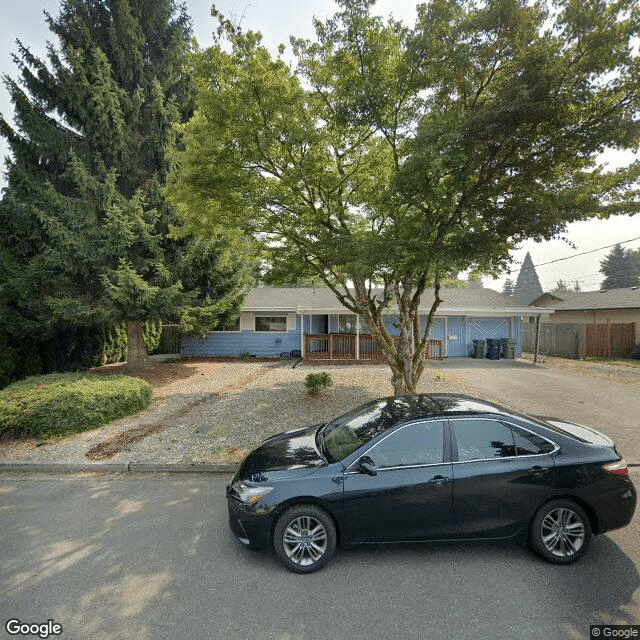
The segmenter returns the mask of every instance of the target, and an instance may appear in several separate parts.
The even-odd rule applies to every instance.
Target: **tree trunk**
[[[149,369],[151,365],[145,346],[143,336],[142,321],[126,321],[127,329],[128,344],[127,353],[127,371],[144,371]]]

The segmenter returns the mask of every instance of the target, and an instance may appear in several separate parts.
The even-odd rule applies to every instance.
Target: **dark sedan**
[[[325,424],[307,427],[272,437],[245,458],[227,491],[231,530],[243,545],[256,550],[272,550],[288,569],[305,574],[318,569],[330,559],[338,542],[342,545],[407,541],[524,537],[535,552],[550,562],[565,564],[577,560],[587,551],[592,536],[627,525],[632,519],[636,503],[636,491],[628,475],[627,466],[608,437],[592,429],[562,420],[521,415],[490,403],[462,395],[432,394],[399,396],[375,400]]]

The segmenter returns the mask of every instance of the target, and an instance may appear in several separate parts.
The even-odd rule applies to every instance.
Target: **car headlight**
[[[255,504],[259,501],[266,495],[273,490],[273,487],[264,485],[257,485],[251,484],[245,481],[239,481],[232,484],[232,489],[236,494],[241,502],[251,505]]]

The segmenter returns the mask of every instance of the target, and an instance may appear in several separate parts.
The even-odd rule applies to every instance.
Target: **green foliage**
[[[605,258],[600,262],[600,271],[605,277],[601,285],[601,289],[616,289],[636,286],[640,285],[640,260],[636,252],[624,249],[620,244],[616,244]]]
[[[505,282],[503,287],[502,294],[509,297],[513,297],[514,295],[514,284],[513,282],[509,277]]]
[[[0,391],[0,434],[15,437],[29,436],[43,438],[66,435],[98,427],[107,422],[132,414],[149,406],[152,398],[152,387],[144,380],[122,376],[103,376],[87,374],[51,374],[44,376],[32,377],[15,383]]]
[[[312,373],[307,375],[304,382],[307,392],[312,395],[318,394],[325,389],[330,387],[334,384],[329,373],[327,372],[322,372],[318,373]]]
[[[607,173],[596,164],[603,147],[637,148],[640,100],[638,63],[633,53],[639,14],[623,2],[565,2],[549,13],[543,3],[497,0],[479,3],[439,0],[418,5],[414,27],[373,16],[371,0],[342,0],[337,14],[325,22],[315,21],[316,40],[291,39],[296,65],[272,56],[255,33],[242,33],[219,15],[221,36],[229,40],[192,55],[193,73],[198,92],[198,109],[188,123],[179,127],[185,149],[176,154],[176,170],[170,178],[170,195],[191,231],[212,230],[224,225],[256,238],[273,273],[291,280],[319,276],[350,311],[361,315],[391,366],[395,391],[414,391],[422,370],[433,314],[421,335],[419,312],[423,293],[436,310],[440,303],[438,283],[450,272],[492,273],[505,268],[511,250],[524,238],[548,239],[562,232],[571,221],[636,211],[640,164]],[[393,304],[399,310],[398,339],[394,341],[382,318]]]
[[[224,284],[220,269],[210,268],[215,258],[213,251],[225,245],[223,237],[207,255],[209,264],[196,266],[181,264],[200,248],[200,241],[180,230],[180,220],[162,192],[170,162],[170,151],[178,141],[174,124],[186,121],[193,109],[194,85],[186,69],[191,35],[188,15],[174,0],[148,2],[112,0],[69,0],[62,3],[58,17],[47,16],[48,25],[60,46],[47,48],[47,58],[41,61],[19,42],[15,60],[21,76],[19,81],[5,76],[5,83],[14,105],[14,125],[0,115],[0,134],[7,139],[12,153],[7,165],[8,188],[0,204],[0,320],[9,328],[13,342],[54,332],[61,326],[101,325],[125,321],[134,338],[141,322],[178,319],[182,314],[198,316],[198,295],[208,296],[217,316],[237,307],[246,291],[246,281],[232,283],[234,266],[248,256],[236,253],[237,260],[220,258],[225,263]],[[121,349],[108,337],[108,361],[121,360]],[[97,356],[91,348],[79,355],[82,366],[92,364]],[[136,349],[128,365],[143,364],[147,355]],[[211,282],[206,293],[198,288],[203,281]],[[190,282],[179,282],[184,272],[189,271]],[[34,373],[38,363],[29,363]]]
[[[527,252],[518,275],[514,288],[514,297],[523,304],[527,305],[544,293],[543,289],[533,263],[530,253]]]

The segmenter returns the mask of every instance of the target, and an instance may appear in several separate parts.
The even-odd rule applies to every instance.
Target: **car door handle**
[[[448,477],[446,477],[439,475],[432,477],[428,482],[428,484],[435,486],[443,486],[448,483],[451,479]]]
[[[549,472],[549,468],[547,467],[534,466],[529,470],[529,474],[535,477],[540,477],[545,473]]]

